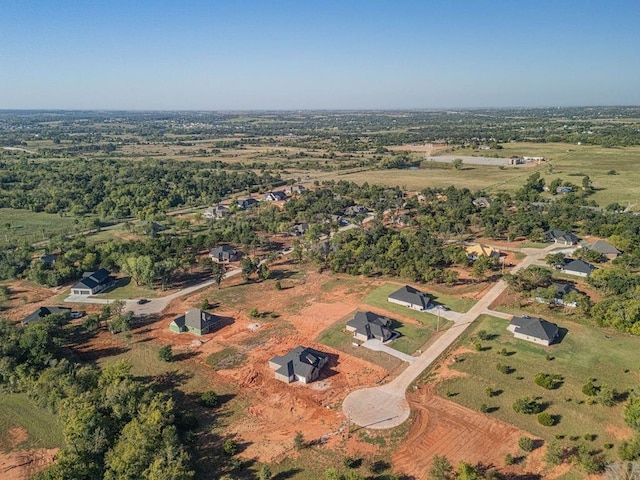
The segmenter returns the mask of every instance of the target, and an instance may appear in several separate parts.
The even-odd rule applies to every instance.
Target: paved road
[[[360,426],[375,429],[386,429],[401,425],[409,416],[410,412],[409,405],[405,398],[405,393],[410,384],[446,350],[469,326],[481,314],[489,312],[489,307],[507,287],[506,283],[501,280],[492,287],[469,311],[461,315],[459,319],[447,330],[421,355],[393,380],[387,384],[377,387],[362,389],[350,393],[343,402],[343,413],[348,417],[350,421]],[[557,246],[551,245],[543,250],[535,249],[522,249],[527,256],[523,261],[510,271],[514,273],[538,261]]]

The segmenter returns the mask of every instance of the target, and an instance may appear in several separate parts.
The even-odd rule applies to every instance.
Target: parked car
[[[82,318],[85,314],[85,312],[83,311],[79,311],[75,312],[71,312],[70,314],[70,318],[73,319],[77,319]]]
[[[150,302],[149,301],[148,299],[139,299],[137,302],[137,304],[142,305]]]

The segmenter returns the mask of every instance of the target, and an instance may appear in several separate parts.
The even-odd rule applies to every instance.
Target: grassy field
[[[420,312],[395,304],[388,302],[387,298],[393,292],[397,290],[400,286],[396,284],[386,284],[373,290],[363,299],[363,303],[408,317],[413,318],[421,323],[425,325],[429,325],[435,328],[435,322],[438,316],[425,312]],[[469,298],[459,298],[436,293],[431,293],[424,291],[436,302],[445,305],[454,311],[462,313],[466,312],[477,302]],[[441,327],[445,324],[441,320]]]
[[[562,434],[566,440],[572,437],[584,438],[584,434],[596,434],[597,438],[591,445],[600,449],[607,441],[617,445],[623,437],[632,435],[623,420],[623,401],[612,407],[592,403],[591,398],[582,393],[582,386],[591,378],[596,378],[596,385],[605,385],[623,392],[638,388],[640,357],[638,339],[620,334],[610,334],[608,339],[600,330],[569,322],[558,323],[568,331],[560,343],[547,348],[514,338],[506,329],[507,321],[483,315],[461,341],[470,346],[473,337],[480,329],[496,336],[493,340],[481,342],[485,348],[483,351],[465,354],[451,367],[467,375],[446,380],[437,385],[438,393],[466,406],[480,411],[482,403],[493,410],[491,415],[548,440]],[[547,405],[546,411],[560,420],[553,428],[539,425],[535,416],[515,413],[512,406],[516,399],[525,396],[536,397]],[[535,384],[532,378],[538,373],[560,374],[563,378],[561,386],[554,390],[547,390]],[[509,374],[502,373],[495,367],[499,363],[515,369]],[[501,392],[490,398],[486,392],[487,386]],[[509,354],[505,356],[496,354],[504,348]]]
[[[158,291],[141,286],[137,286],[135,282],[128,277],[118,279],[117,283],[114,289],[105,292],[94,296],[98,298],[119,299],[148,298],[153,298],[158,297]]]
[[[638,171],[638,160],[640,156],[640,147],[610,148],[592,146],[557,143],[509,143],[504,145],[502,150],[486,152],[467,150],[457,150],[446,155],[467,155],[490,156],[497,153],[501,157],[509,157],[513,155],[543,156],[551,160],[554,172],[550,172],[550,164],[534,165],[523,167],[509,167],[466,165],[461,170],[443,169],[438,168],[421,170],[372,170],[343,175],[335,172],[336,179],[342,179],[359,183],[367,182],[395,186],[405,186],[409,189],[421,189],[429,187],[445,187],[451,185],[468,188],[472,190],[483,189],[491,192],[512,191],[521,187],[527,177],[535,172],[540,172],[549,184],[556,177],[580,185],[582,173],[590,176],[596,191],[591,198],[603,206],[616,202],[624,205],[637,203],[640,192],[640,171]],[[618,175],[607,175],[610,170],[615,170]],[[635,210],[640,210],[640,205],[636,205]]]
[[[65,235],[79,230],[72,217],[62,217],[56,214],[38,213],[25,210],[19,210],[8,208],[0,208],[0,247],[9,243],[19,243],[23,242],[34,243],[47,240],[56,235]]]
[[[63,445],[62,429],[55,416],[46,410],[35,406],[25,394],[15,394],[1,393],[0,398],[0,450],[8,450],[12,448],[11,441],[7,434],[8,430],[15,427],[20,427],[26,430],[29,438],[14,447],[18,449],[43,448],[57,448]]]

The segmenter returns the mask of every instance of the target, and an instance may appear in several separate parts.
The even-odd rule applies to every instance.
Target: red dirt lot
[[[57,451],[57,449],[35,449],[31,450],[14,450],[7,452],[0,451],[0,478],[3,480],[26,480],[36,473],[45,468],[54,462]],[[12,450],[20,444],[28,439],[27,431],[20,427],[14,427],[9,429],[7,433]]]

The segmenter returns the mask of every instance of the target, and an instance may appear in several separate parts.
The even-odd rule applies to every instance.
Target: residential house
[[[586,249],[600,254],[600,255],[608,260],[612,260],[618,257],[622,253],[614,246],[608,242],[604,240],[598,240],[591,243],[584,241],[580,242],[580,247]]]
[[[476,198],[472,201],[473,205],[479,208],[488,208],[492,205],[492,200],[487,197],[482,196]]]
[[[293,235],[297,236],[301,236],[305,234],[309,228],[309,224],[307,223],[298,223],[300,224],[296,224],[293,226],[291,231]]]
[[[68,318],[70,317],[71,313],[71,308],[67,307],[49,306],[40,307],[36,310],[22,319],[21,324],[25,326],[33,322],[37,321],[50,315],[63,315]]]
[[[72,295],[94,295],[112,286],[115,282],[106,269],[102,268],[94,272],[85,272],[81,280],[71,288]]]
[[[546,232],[546,237],[547,241],[562,245],[574,245],[578,243],[578,238],[572,233],[559,230],[555,229],[551,229]]]
[[[556,188],[556,193],[565,194],[565,195],[570,193],[573,192],[573,188],[568,186],[562,186]]]
[[[39,257],[42,262],[48,266],[54,266],[59,256],[59,254],[44,254]]]
[[[569,293],[576,290],[574,286],[570,283],[562,282],[553,282],[552,286],[555,290],[555,295],[553,301],[554,304],[574,308],[577,306],[577,302],[565,302],[564,297]],[[541,297],[535,297],[535,300],[539,303],[548,303],[548,300]]]
[[[285,193],[292,195],[297,194],[301,194],[308,190],[303,185],[297,184],[296,185],[292,185],[285,188]]]
[[[205,311],[196,308],[192,308],[183,315],[176,318],[170,323],[169,328],[172,331],[178,333],[189,332],[198,335],[202,335],[208,333],[218,326],[220,322],[219,318]]]
[[[592,265],[584,261],[579,259],[575,260],[569,259],[565,259],[564,265],[561,269],[562,272],[569,275],[573,275],[583,277],[587,277],[597,268]]]
[[[427,295],[420,291],[408,285],[405,285],[388,296],[388,301],[397,304],[419,311],[424,311],[428,309],[431,301]]]
[[[286,193],[283,191],[271,191],[266,194],[263,198],[264,201],[284,201],[288,198],[287,197]]]
[[[209,219],[220,219],[225,217],[230,214],[230,209],[223,205],[215,205],[217,206],[207,208],[203,213],[203,217]]]
[[[239,252],[230,245],[221,245],[212,249],[211,249],[209,253],[211,258],[216,262],[221,263],[226,263],[234,261],[239,258]]]
[[[321,370],[326,364],[329,358],[327,354],[308,347],[298,346],[285,355],[272,357],[269,361],[269,367],[275,371],[275,378],[286,383],[290,383],[296,380],[304,384],[312,382],[319,377]]]
[[[368,209],[366,207],[359,205],[352,205],[354,206],[349,206],[345,208],[344,213],[345,216],[350,216],[363,215],[368,213]]]
[[[521,339],[545,346],[551,345],[559,337],[559,329],[556,325],[540,318],[524,316],[520,317],[514,316],[511,321],[507,329],[513,333],[515,338]]]
[[[377,339],[383,342],[390,340],[394,336],[395,332],[391,328],[392,321],[389,318],[378,315],[372,312],[357,312],[352,320],[346,323],[346,330],[353,333],[356,339],[364,341],[371,339]]]
[[[493,258],[500,258],[500,252],[492,247],[480,244],[468,245],[470,246],[465,247],[468,259],[474,261],[481,256],[485,256]]]
[[[240,198],[237,200],[237,204],[238,208],[244,210],[249,209],[253,207],[259,203],[256,199],[250,197],[246,197],[244,198]]]

